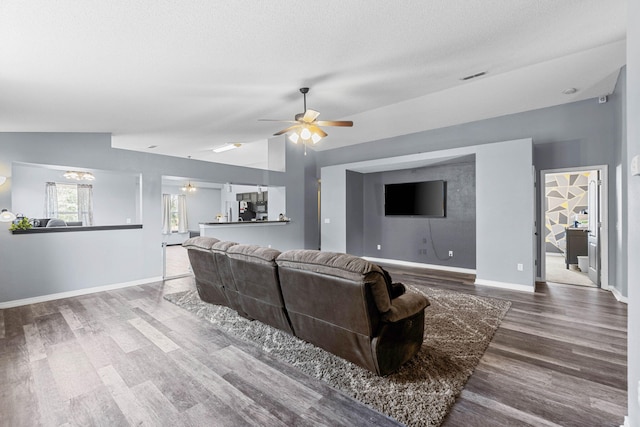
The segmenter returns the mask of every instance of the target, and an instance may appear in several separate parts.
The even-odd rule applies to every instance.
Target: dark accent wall
[[[347,253],[359,256],[364,256],[364,221],[366,218],[365,213],[364,181],[366,174],[350,171],[346,171],[346,208],[347,212],[346,225],[346,231]],[[367,233],[369,232],[367,227]]]
[[[363,231],[362,235],[363,255],[367,256],[446,266],[474,269],[476,264],[476,199],[475,160],[421,168],[364,174],[356,174],[363,177]],[[388,217],[384,215],[384,184],[394,183],[428,181],[433,180],[446,180],[446,218],[409,217]],[[347,175],[347,187],[350,188],[355,177],[353,173]],[[353,233],[348,221],[348,237]],[[450,250],[455,253],[451,259],[448,254]],[[379,244],[381,249],[376,249]]]

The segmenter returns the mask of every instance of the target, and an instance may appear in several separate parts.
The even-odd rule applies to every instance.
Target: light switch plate
[[[640,155],[637,155],[632,158],[630,167],[631,175],[634,176],[640,176]]]

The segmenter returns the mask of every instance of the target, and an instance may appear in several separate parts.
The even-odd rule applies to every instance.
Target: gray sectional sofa
[[[419,294],[404,292],[404,287],[391,283],[390,277],[378,266],[361,258],[347,254],[309,250],[295,250],[283,252],[254,245],[242,245],[201,236],[186,240],[183,245],[188,252],[200,298],[205,302],[227,306],[237,311],[242,316],[260,321],[287,332],[380,375],[386,375],[396,370],[418,352],[423,340],[425,308],[430,304],[427,298]]]

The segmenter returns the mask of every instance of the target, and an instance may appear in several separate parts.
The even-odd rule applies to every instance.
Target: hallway
[[[591,281],[586,273],[580,271],[577,265],[571,264],[567,270],[563,254],[547,253],[546,258],[545,273],[547,282],[593,287],[597,286]]]

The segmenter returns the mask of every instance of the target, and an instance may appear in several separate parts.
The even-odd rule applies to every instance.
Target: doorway
[[[608,216],[607,187],[607,165],[548,170],[541,171],[542,192],[541,197],[541,217],[543,221],[541,257],[541,277],[544,281],[573,285],[608,288],[608,239],[607,220]]]

